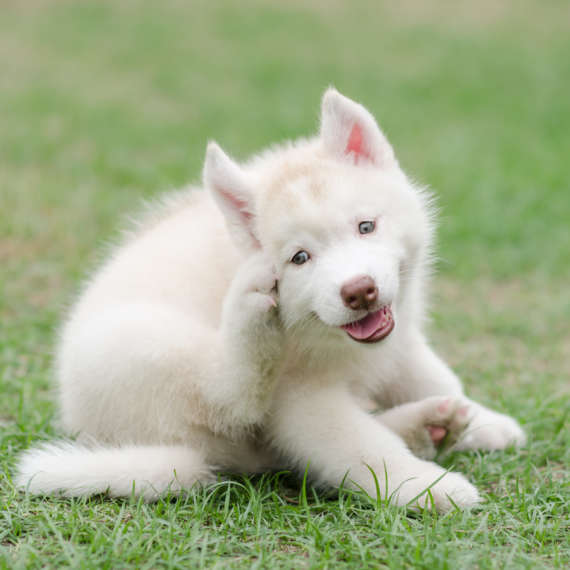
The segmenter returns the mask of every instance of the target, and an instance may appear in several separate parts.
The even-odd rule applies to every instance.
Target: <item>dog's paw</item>
[[[249,321],[270,320],[275,317],[278,302],[277,289],[278,278],[276,271],[268,257],[262,251],[254,254],[242,264],[232,282],[224,303],[224,311],[232,320],[239,319],[243,324]]]
[[[419,457],[434,458],[440,451],[452,449],[460,438],[469,424],[471,412],[470,406],[461,399],[453,397],[433,397],[422,401],[422,407],[420,415],[421,421],[416,432],[416,439],[411,438],[411,448]],[[424,437],[426,431],[429,438]]]
[[[435,464],[423,461],[418,461],[418,466],[408,476],[403,478],[401,482],[393,491],[392,497],[396,504],[407,507],[413,510],[434,508],[440,512],[447,512],[456,507],[461,508],[469,508],[478,504],[482,500],[477,490],[463,475],[453,472],[447,472],[442,468]]]
[[[379,416],[379,420],[400,435],[412,452],[418,457],[425,459],[434,459],[439,452],[451,449],[461,437],[469,423],[471,412],[470,407],[463,399],[449,396],[434,396],[415,402],[411,402],[391,409]]]
[[[246,306],[263,314],[270,312],[277,308],[278,301],[277,296],[277,274],[275,269],[270,263],[268,259],[261,255],[255,257],[247,264],[246,271],[247,273],[242,283],[243,288],[242,295],[242,300]]]
[[[501,450],[511,446],[523,446],[526,442],[526,435],[517,421],[506,415],[495,412],[477,404],[472,403],[471,406],[473,410],[472,418],[467,428],[462,435],[454,448],[461,450]]]

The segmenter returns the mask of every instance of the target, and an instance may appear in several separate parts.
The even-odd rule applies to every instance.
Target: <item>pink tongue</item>
[[[340,327],[349,333],[350,336],[358,340],[363,340],[368,338],[381,328],[384,315],[384,309],[380,310],[369,314],[361,320]]]

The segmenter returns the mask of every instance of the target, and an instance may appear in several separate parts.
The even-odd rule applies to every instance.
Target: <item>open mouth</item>
[[[378,342],[390,334],[394,327],[394,321],[390,305],[386,305],[377,311],[370,313],[360,320],[340,326],[346,331],[351,338],[359,342],[371,343]]]

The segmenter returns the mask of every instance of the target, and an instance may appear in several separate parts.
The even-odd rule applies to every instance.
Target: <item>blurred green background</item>
[[[444,215],[441,230],[442,271],[471,279],[484,273],[501,278],[539,272],[554,277],[567,276],[570,257],[568,244],[570,128],[569,6],[567,2],[450,2],[432,3],[324,2],[46,2],[4,3],[0,22],[2,222],[16,241],[41,241],[47,249],[63,238],[69,260],[85,242],[88,249],[116,223],[116,214],[129,209],[139,197],[199,179],[206,140],[215,139],[240,158],[276,141],[315,132],[319,103],[324,88],[330,84],[369,107],[391,139],[404,166],[414,177],[436,189]],[[79,232],[90,232],[93,240],[74,239]],[[39,221],[29,206],[45,215]]]
[[[199,179],[206,142],[213,138],[235,157],[244,158],[268,144],[316,132],[321,93],[330,84],[368,107],[388,135],[404,168],[417,180],[432,187],[438,197],[440,216],[438,275],[435,282],[433,338],[476,396],[523,419],[536,442],[550,442],[568,404],[570,233],[570,4],[565,1],[393,2],[288,1],[89,1],[3,0],[0,5],[0,349],[0,433],[3,464],[8,474],[16,452],[39,435],[53,435],[49,368],[56,324],[87,270],[98,262],[105,244],[116,240],[122,217],[138,209],[140,200]],[[6,474],[2,492],[17,501]],[[566,445],[559,444],[553,461],[560,461]]]

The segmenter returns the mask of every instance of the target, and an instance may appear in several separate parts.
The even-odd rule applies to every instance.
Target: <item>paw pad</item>
[[[448,433],[447,429],[445,427],[432,425],[425,426],[428,431],[433,442],[436,446],[442,443]]]

